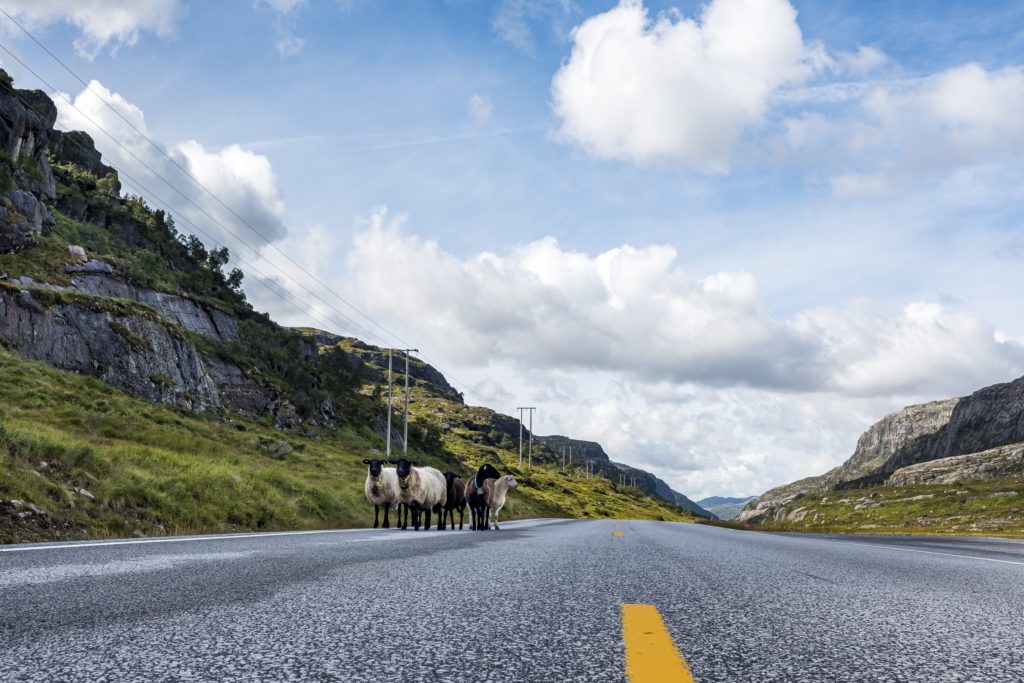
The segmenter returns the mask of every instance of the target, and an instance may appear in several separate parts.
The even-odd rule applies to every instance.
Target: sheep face
[[[378,459],[364,459],[362,463],[368,465],[368,472],[370,476],[379,479],[383,469],[384,460]]]
[[[409,461],[403,458],[396,461],[389,461],[396,466],[396,472],[399,482],[399,487],[403,490],[407,489],[409,485],[413,467],[415,467],[415,462]]]
[[[509,489],[516,488],[518,485],[518,483],[512,475],[507,475],[501,478],[506,482]]]

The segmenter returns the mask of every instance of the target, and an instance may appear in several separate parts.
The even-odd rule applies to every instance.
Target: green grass
[[[0,541],[124,536],[137,529],[147,534],[183,534],[255,529],[270,530],[363,526],[368,519],[362,489],[364,467],[360,461],[367,449],[380,443],[371,433],[346,427],[318,440],[287,434],[253,423],[221,423],[212,418],[134,399],[98,381],[60,372],[0,349],[0,404],[4,409],[0,430],[0,499],[18,499],[47,510],[48,516],[18,523],[0,507]],[[76,492],[78,488],[90,491],[94,500]]]
[[[444,450],[455,455],[464,465],[464,472],[472,472],[484,462],[494,463],[502,473],[515,476],[520,485],[508,498],[501,517],[566,516],[585,518],[649,519],[681,521],[694,519],[669,503],[649,497],[635,487],[622,487],[602,477],[587,478],[584,470],[577,467],[563,473],[552,458],[540,459],[536,450],[533,468],[518,465],[518,446],[508,447],[493,443],[488,422],[494,414],[489,409],[464,405],[429,396],[424,391],[410,407],[410,418],[432,423],[454,425],[440,432]],[[476,429],[464,427],[467,423],[474,425]]]
[[[361,462],[371,448],[383,451],[383,440],[368,430],[348,426],[312,437],[280,432],[266,425],[196,414],[136,399],[93,379],[61,372],[0,348],[0,473],[0,500],[16,499],[43,508],[48,515],[18,519],[14,508],[0,503],[0,542],[122,537],[138,531],[148,535],[369,526],[371,517],[362,489],[365,467]],[[588,480],[539,466],[527,471],[515,467],[511,451],[492,451],[450,432],[441,437],[445,448],[434,452],[413,451],[412,457],[420,463],[468,473],[486,458],[519,479],[521,487],[511,493],[501,518],[544,516],[610,517],[681,520],[688,517],[629,488],[621,490],[605,479]],[[456,412],[464,408],[444,401]]]
[[[900,534],[940,534],[1024,537],[1024,479],[1016,476],[986,481],[936,485],[884,486],[811,494],[785,506],[789,514],[804,515],[801,520],[765,524],[763,528],[773,530],[849,533]]]

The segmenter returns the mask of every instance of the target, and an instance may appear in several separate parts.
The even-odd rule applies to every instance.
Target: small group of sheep
[[[374,528],[380,527],[380,513],[383,509],[383,528],[390,528],[389,512],[397,508],[396,528],[407,529],[410,519],[415,530],[431,528],[431,513],[437,514],[437,530],[444,530],[450,521],[450,528],[455,529],[454,512],[459,511],[459,529],[463,530],[465,507],[470,509],[472,530],[498,529],[498,514],[505,502],[508,491],[519,484],[511,475],[502,476],[494,466],[485,463],[467,483],[453,472],[442,473],[434,467],[417,467],[416,463],[403,458],[398,460],[364,459],[368,472],[364,487],[366,498],[374,507]],[[396,467],[384,467],[389,463]]]

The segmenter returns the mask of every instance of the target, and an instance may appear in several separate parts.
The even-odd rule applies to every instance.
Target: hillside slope
[[[747,505],[738,521],[778,528],[839,531],[984,533],[1012,535],[1024,534],[1024,378],[984,388],[966,397],[912,406],[884,418],[861,437],[854,455],[843,465],[819,477],[812,477],[767,492]]]
[[[13,89],[6,73],[0,73],[0,378],[0,541],[239,530],[336,527],[369,524],[362,487],[366,454],[383,452],[386,432],[381,349],[327,333],[284,328],[250,306],[241,288],[242,273],[228,270],[228,250],[209,248],[195,237],[179,233],[170,214],[150,208],[141,198],[121,196],[117,171],[105,165],[87,134],[52,130],[57,111],[45,93]],[[520,471],[505,448],[486,448],[486,439],[463,423],[507,427],[514,419],[470,406],[436,369],[416,360],[411,368],[417,398],[431,401],[414,405],[408,451],[419,462],[466,474],[488,458],[522,478],[506,509],[511,516],[606,516],[689,519],[678,507],[606,480],[559,472],[543,459],[530,471]],[[402,430],[392,427],[393,445],[402,448]]]

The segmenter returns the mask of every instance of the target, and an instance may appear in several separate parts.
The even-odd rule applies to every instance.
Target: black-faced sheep
[[[495,530],[499,530],[498,521],[498,515],[506,500],[507,492],[512,488],[516,488],[518,483],[512,475],[506,475],[495,480],[494,485],[493,494],[489,501],[489,507],[493,520],[492,525]]]
[[[449,471],[444,473],[446,484],[446,502],[442,510],[441,527],[442,529],[446,527],[448,517],[450,514],[451,522],[451,529],[454,530],[454,513],[457,509],[460,514],[459,530],[463,529],[464,514],[466,506],[466,499],[465,482],[454,473]]]
[[[421,513],[425,515],[424,529],[430,529],[431,512],[438,514],[440,522],[441,507],[446,503],[446,483],[443,473],[432,467],[417,467],[415,463],[403,458],[391,463],[396,465],[396,471],[398,482],[398,501],[408,507],[412,514],[414,529],[419,530]],[[402,529],[407,528],[403,523]]]
[[[501,475],[493,465],[484,464],[466,485],[466,497],[471,513],[471,530],[488,530],[489,524],[490,500],[493,496],[494,486],[494,480],[498,479]]]
[[[364,491],[367,499],[374,507],[375,514],[373,528],[378,528],[379,522],[380,510],[383,509],[383,528],[390,528],[389,515],[390,509],[398,504],[398,480],[395,468],[383,468],[384,461],[379,459],[364,459],[363,463],[368,465],[368,471],[364,486]],[[398,515],[401,519],[401,510]]]

